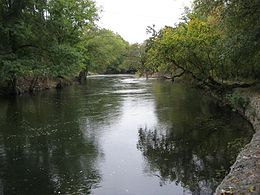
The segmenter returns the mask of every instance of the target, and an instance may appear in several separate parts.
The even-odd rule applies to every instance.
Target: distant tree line
[[[79,74],[84,76],[88,71],[103,73],[110,73],[129,72],[124,68],[119,67],[121,63],[129,45],[123,38],[109,30],[99,28],[96,24],[99,18],[99,12],[93,0],[44,0],[40,1],[36,0],[0,0],[0,86],[7,88],[12,93],[18,93],[18,86],[21,81],[28,80],[27,84],[33,89],[34,85],[41,79],[46,78],[66,78],[73,77]]]
[[[71,78],[77,76],[80,82],[85,79],[88,72],[99,73],[137,73],[147,77],[154,74],[161,75],[174,81],[176,77],[185,77],[202,85],[221,90],[243,86],[247,87],[253,83],[258,82],[260,77],[260,40],[260,0],[254,0],[247,1],[241,0],[194,0],[192,10],[186,9],[180,22],[173,27],[166,26],[157,32],[152,26],[146,29],[152,36],[141,44],[130,44],[119,35],[109,30],[100,28],[96,24],[99,18],[99,12],[93,0],[0,0],[0,86],[6,88],[13,93],[18,93],[18,84],[25,80],[31,92],[40,80]]]

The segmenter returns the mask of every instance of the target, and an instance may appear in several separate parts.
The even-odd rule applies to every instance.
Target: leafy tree
[[[231,89],[235,87],[247,87],[251,84],[243,84],[235,82],[247,82],[249,79],[258,80],[259,76],[259,19],[259,1],[253,1],[249,4],[241,0],[235,1],[236,0],[225,1],[219,0],[215,1],[201,0],[196,0],[194,3],[194,9],[189,12],[186,11],[182,21],[174,27],[166,27],[162,29],[153,37],[147,50],[147,60],[146,64],[151,64],[154,68],[154,70],[164,75],[166,74],[170,75],[172,79],[184,75],[192,78],[202,85],[222,91],[227,89]]]
[[[127,48],[128,44],[120,35],[116,34],[110,30],[104,29],[94,29],[86,34],[84,42],[82,44],[86,61],[86,69],[93,72],[104,73],[116,73],[121,71],[119,65],[121,64]]]
[[[77,47],[85,31],[95,24],[93,23],[97,18],[97,11],[95,4],[92,0],[54,0],[47,1],[25,0],[21,0],[5,1],[1,0],[0,5],[0,65],[1,83],[7,83],[8,87],[16,94],[17,79],[24,77],[31,77],[46,76],[51,77],[71,75],[78,71],[81,63],[82,56],[81,52]]]
[[[135,43],[136,44],[129,45],[129,46],[125,55],[124,60],[120,67],[125,71],[123,72],[129,72],[133,73],[139,71],[140,76],[141,75],[145,74],[145,53],[145,44],[141,44]]]
[[[222,37],[223,42],[222,53],[221,57],[226,60],[226,64],[229,64],[230,69],[229,72],[230,76],[234,79],[249,79],[247,78],[255,79],[259,78],[260,73],[259,70],[259,63],[256,61],[259,61],[259,34],[260,24],[259,20],[260,6],[260,1],[254,0],[248,2],[240,0],[231,0],[227,1],[219,0],[215,1],[201,0],[195,0],[194,3],[194,12],[204,17],[213,18],[211,17],[217,18],[216,23],[217,27],[223,32]]]
[[[171,75],[178,74],[187,73],[195,79],[201,82],[206,83],[208,79],[212,80],[212,76],[216,74],[215,68],[218,61],[214,57],[218,51],[217,46],[217,42],[219,35],[214,28],[210,26],[207,22],[199,19],[195,17],[190,17],[189,23],[180,23],[176,28],[169,27],[165,27],[155,41],[153,46],[148,52],[152,56],[156,56],[151,59],[156,62],[159,70],[165,71],[169,71]]]

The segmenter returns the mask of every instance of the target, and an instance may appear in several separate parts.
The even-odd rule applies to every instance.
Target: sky
[[[121,35],[124,39],[130,43],[141,43],[150,36],[146,32],[146,27],[149,26],[155,25],[155,29],[158,30],[166,25],[169,26],[174,26],[179,20],[181,16],[184,11],[184,6],[191,6],[191,0],[95,0],[98,6],[102,11],[100,15],[101,16],[98,26],[109,29]]]

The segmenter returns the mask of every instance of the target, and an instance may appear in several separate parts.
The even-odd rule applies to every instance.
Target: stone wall
[[[218,187],[215,193],[217,195],[223,195],[227,194],[242,195],[250,194],[255,195],[260,195],[260,93],[244,93],[249,99],[249,104],[246,109],[244,113],[242,113],[247,120],[250,121],[255,131],[255,133],[250,143],[241,151],[231,169],[230,173],[226,176],[222,182]]]

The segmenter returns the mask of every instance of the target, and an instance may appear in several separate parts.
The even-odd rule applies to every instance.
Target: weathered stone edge
[[[252,125],[255,131],[255,133],[251,141],[240,153],[237,158],[235,163],[233,164],[229,173],[224,179],[215,191],[215,195],[226,194],[237,194],[241,195],[246,194],[260,194],[260,94],[251,94],[246,96],[249,98],[249,104],[246,109],[244,113],[240,112]]]

